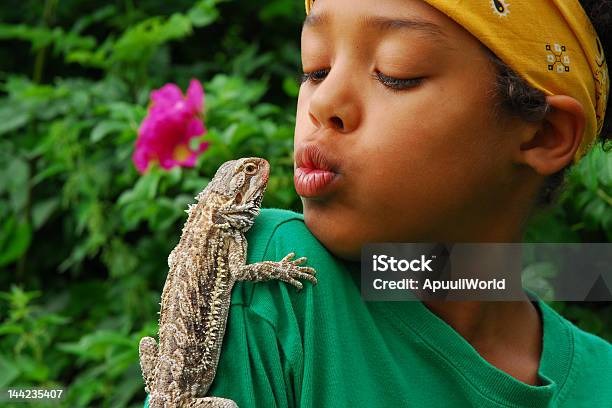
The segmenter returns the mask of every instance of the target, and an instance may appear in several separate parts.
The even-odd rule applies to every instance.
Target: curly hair
[[[527,82],[500,59],[491,51],[485,47],[489,58],[493,63],[497,71],[495,87],[496,95],[504,112],[509,115],[519,117],[528,122],[542,121],[551,108],[546,100],[546,96],[542,91],[532,88]],[[597,32],[604,49],[604,55],[608,56],[612,55],[612,0],[579,0]],[[558,172],[551,175],[546,179],[536,198],[536,207],[547,207],[554,204],[564,186],[566,172],[573,165],[570,163]],[[608,141],[612,140],[612,118],[610,98],[608,98],[606,113],[602,130],[598,136],[603,148],[607,150]]]

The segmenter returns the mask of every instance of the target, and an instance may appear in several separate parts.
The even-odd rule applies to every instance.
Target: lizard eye
[[[247,175],[251,175],[255,174],[257,170],[257,166],[256,165],[252,163],[248,163],[245,167],[245,171]]]

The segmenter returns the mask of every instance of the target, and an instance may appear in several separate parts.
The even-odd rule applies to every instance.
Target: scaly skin
[[[252,225],[259,211],[269,174],[269,166],[266,160],[258,158],[243,158],[224,163],[204,190],[196,197],[197,203],[190,206],[180,241],[168,257],[169,271],[162,294],[159,327],[159,347],[153,337],[145,337],[140,341],[139,352],[146,391],[150,394],[149,407],[154,408],[204,408],[228,408],[237,406],[232,400],[215,397],[205,397],[216,373],[230,305],[231,291],[235,283],[242,280],[257,281],[279,279],[302,289],[302,283],[297,279],[305,279],[316,285],[315,269],[299,265],[307,260],[303,257],[292,261],[294,254],[290,253],[279,262],[267,261],[246,265],[247,244],[244,234]]]

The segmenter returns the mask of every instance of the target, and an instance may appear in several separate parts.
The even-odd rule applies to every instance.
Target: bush
[[[97,0],[88,2],[47,0],[43,3],[3,3],[0,7],[5,22],[0,25],[1,57],[0,146],[0,263],[2,269],[0,301],[0,387],[65,387],[65,405],[72,407],[99,406],[142,406],[144,393],[137,352],[139,339],[156,331],[160,292],[167,272],[166,257],[178,241],[186,207],[222,162],[240,156],[264,156],[273,167],[263,207],[301,208],[292,186],[292,142],[299,67],[299,29],[303,15],[303,3],[286,0],[271,0],[260,6],[257,2],[212,0],[164,2],[160,0],[143,1],[136,9],[130,1],[121,6]],[[140,177],[131,160],[138,125],[144,117],[150,91],[168,82],[177,82],[183,90],[192,76],[202,80],[206,94],[206,139],[212,143],[193,168],[175,168],[168,172],[155,168]],[[535,218],[527,238],[534,241],[608,241],[612,240],[612,158],[595,151],[571,173],[568,190],[556,208]],[[608,304],[556,304],[557,309],[582,327],[611,341],[612,311]]]

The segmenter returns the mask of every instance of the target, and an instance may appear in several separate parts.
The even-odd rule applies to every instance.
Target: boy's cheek
[[[418,242],[424,240],[434,240],[438,234],[443,234],[444,229],[458,221],[462,213],[462,203],[484,201],[475,199],[478,181],[476,177],[458,177],[450,174],[439,166],[427,167],[425,162],[416,158],[410,164],[410,154],[408,159],[399,159],[377,162],[367,161],[363,163],[364,170],[361,175],[353,174],[333,198],[327,201],[304,200],[304,215],[307,226],[319,240],[334,254],[350,259],[358,259],[363,244],[370,242],[400,241],[409,242]]]

